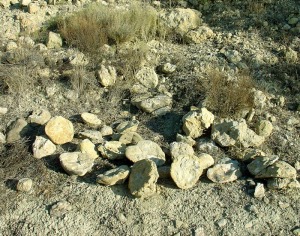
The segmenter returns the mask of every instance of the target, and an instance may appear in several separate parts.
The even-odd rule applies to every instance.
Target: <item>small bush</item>
[[[132,5],[127,9],[115,9],[99,4],[92,4],[84,10],[75,13],[68,17],[62,20],[58,24],[59,32],[66,41],[68,45],[76,47],[80,50],[93,55],[98,54],[101,47],[105,44],[118,44],[138,38],[138,39],[147,40],[155,36],[157,29],[157,13],[153,7],[142,5]]]
[[[251,109],[253,106],[253,94],[252,89],[254,88],[254,84],[250,76],[245,73],[239,74],[237,79],[229,79],[225,72],[222,72],[218,70],[211,70],[208,74],[208,81],[205,86],[206,94],[205,105],[212,111],[217,115],[221,117],[234,117],[239,116],[242,111]]]

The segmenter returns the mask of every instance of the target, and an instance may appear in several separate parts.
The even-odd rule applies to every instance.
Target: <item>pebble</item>
[[[17,184],[17,190],[23,192],[29,192],[31,190],[33,183],[33,181],[29,178],[23,178],[19,180]]]
[[[264,198],[265,196],[265,192],[264,185],[260,183],[259,182],[255,188],[254,197],[260,199]]]
[[[4,107],[0,107],[0,115],[5,115],[8,111],[8,109]]]
[[[221,228],[225,227],[225,226],[227,223],[227,219],[224,218],[220,220],[215,223]]]

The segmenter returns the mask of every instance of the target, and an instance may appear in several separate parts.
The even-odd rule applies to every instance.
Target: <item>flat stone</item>
[[[129,178],[129,182],[128,186],[131,193],[133,196],[138,197],[145,198],[151,196],[156,193],[156,183],[158,179],[159,175],[158,173],[156,164],[152,161],[148,159],[144,159],[139,161],[138,161],[133,165]]]
[[[97,128],[101,126],[102,122],[95,114],[85,112],[81,114],[81,117],[85,124],[86,123],[89,127],[93,128]]]
[[[56,150],[56,145],[54,144],[48,139],[44,137],[40,136],[36,136],[35,142],[33,144],[33,148],[32,146],[33,152],[33,156],[38,159],[40,159],[46,156],[52,155]]]
[[[47,123],[51,118],[51,115],[49,111],[45,109],[37,109],[39,110],[35,110],[29,117],[29,122],[34,124],[43,125]]]
[[[86,153],[90,158],[94,160],[98,158],[99,156],[94,143],[88,139],[85,139],[79,144],[80,150],[82,153]]]
[[[69,175],[73,175],[84,176],[87,172],[91,171],[94,164],[93,159],[89,157],[86,153],[77,152],[74,152],[70,153],[65,153],[61,154],[59,158],[61,164],[63,168]]]
[[[171,176],[174,181],[179,188],[183,189],[187,189],[192,187],[196,184],[200,177],[203,172],[199,159],[195,156],[179,156],[172,162],[171,167]]]
[[[268,178],[267,181],[267,187],[270,189],[276,189],[293,188],[300,188],[300,184],[297,180],[297,179],[279,178]]]
[[[65,215],[67,213],[72,210],[72,206],[69,202],[65,201],[60,201],[58,202],[51,207],[50,211],[50,215],[53,217],[61,217]]]
[[[240,177],[242,176],[238,162],[233,160],[229,160],[222,164],[217,164],[211,168],[210,167],[207,171],[207,177],[212,181],[216,183],[224,183],[231,182],[236,180]]]
[[[297,177],[297,173],[296,169],[287,163],[283,161],[278,161],[264,169],[256,175],[255,174],[255,178],[290,178],[292,179]]]
[[[29,178],[23,178],[19,180],[17,184],[17,190],[23,192],[28,192],[32,189],[33,181]]]
[[[73,140],[74,132],[73,123],[61,116],[57,116],[52,118],[51,118],[49,122],[46,124],[45,128],[45,132],[52,142],[56,144],[64,144]]]
[[[6,136],[7,136],[6,139],[7,143],[12,143],[19,140],[23,137],[25,137],[27,133],[29,130],[28,124],[27,123],[24,119],[20,118],[15,121],[10,128]]]
[[[86,138],[90,139],[93,143],[102,143],[104,140],[100,131],[92,130],[84,130],[86,131],[79,132],[78,135],[79,137],[84,139]]]
[[[194,155],[194,151],[192,147],[190,145],[183,142],[174,142],[170,144],[170,152],[172,160],[175,160],[177,157],[182,156],[192,156]]]
[[[247,167],[249,171],[252,175],[256,175],[260,173],[263,170],[269,166],[275,163],[279,158],[277,155],[271,155],[269,156],[260,156],[255,158],[251,163],[247,165]]]
[[[154,113],[156,111],[160,111],[158,110],[163,109],[163,112],[159,112],[157,113],[162,114],[170,110],[172,102],[172,98],[167,95],[163,94],[158,94],[160,95],[153,96],[149,95],[148,97],[143,95],[140,95],[135,97],[131,100],[132,104],[136,106],[140,109],[146,112],[150,113]]]
[[[135,145],[127,147],[125,154],[127,158],[133,162],[136,162],[143,159],[149,159],[153,161],[158,166],[162,166],[165,162],[165,155],[159,145],[152,141],[148,140],[141,140]]]
[[[106,173],[101,174],[97,176],[97,183],[103,184],[109,186],[115,185],[118,184],[123,184],[128,177],[130,173],[130,168],[126,165],[122,165],[118,167],[105,172]]]
[[[123,159],[125,156],[126,145],[119,141],[107,141],[105,142],[99,146],[98,145],[98,149],[103,157],[112,160],[119,159]]]

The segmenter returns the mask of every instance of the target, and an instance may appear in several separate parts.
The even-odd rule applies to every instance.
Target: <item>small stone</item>
[[[57,116],[52,118],[48,122],[45,127],[45,132],[52,142],[56,144],[64,144],[73,140],[74,132],[73,123],[61,116]]]
[[[8,109],[4,107],[0,107],[0,115],[5,115],[8,111]]]
[[[60,201],[58,202],[51,207],[50,211],[50,215],[53,217],[61,217],[63,216],[71,210],[72,210],[72,207],[70,203],[66,201]]]
[[[267,180],[267,187],[270,189],[276,189],[293,188],[300,188],[300,184],[297,180],[297,179],[279,178],[270,178],[268,179]]]
[[[6,137],[1,131],[0,134],[0,143],[4,144],[5,142],[6,144]]]
[[[9,42],[8,42],[6,46],[6,50],[7,52],[12,51],[18,48],[18,46],[16,42],[11,41]]]
[[[265,137],[269,137],[271,135],[273,128],[273,126],[271,122],[267,120],[263,120],[259,121],[256,125],[256,133],[261,136]]]
[[[28,12],[31,14],[37,13],[40,9],[38,5],[34,3],[29,3],[28,8]]]
[[[101,133],[100,131],[92,130],[84,130],[86,131],[79,132],[78,135],[79,137],[84,139],[86,138],[90,139],[93,143],[101,143],[103,142],[103,138]]]
[[[23,192],[29,192],[31,190],[33,183],[33,181],[29,178],[23,178],[19,180],[17,184],[17,190]]]
[[[118,217],[119,221],[124,222],[128,221],[127,220],[127,219],[124,214],[120,213],[117,215],[117,219]]]
[[[212,153],[214,153],[218,151],[219,149],[217,145],[216,146],[215,142],[207,138],[199,138],[201,139],[197,140],[196,149],[197,150],[201,152]]]
[[[197,227],[199,228],[195,229],[194,234],[194,236],[206,236],[207,235],[204,228],[202,227]]]
[[[44,137],[40,136],[36,136],[35,142],[33,144],[33,156],[38,159],[40,159],[46,156],[52,155],[56,150],[56,145],[54,144],[48,139]]]
[[[95,144],[93,144],[89,139],[85,139],[80,143],[79,147],[80,145],[80,150],[82,153],[86,153],[90,158],[94,160],[98,158],[99,156],[97,150],[96,152]]]
[[[224,183],[231,182],[237,180],[240,176],[241,178],[242,174],[240,170],[239,164],[237,161],[231,160],[230,159],[223,164],[217,164],[211,168],[210,167],[207,171],[207,177],[212,181],[218,183]]]
[[[102,122],[97,116],[91,113],[89,113],[85,112],[81,114],[81,117],[85,124],[86,123],[89,127],[93,128],[97,128],[101,126]]]
[[[154,69],[153,68],[145,67],[141,69],[136,73],[135,77],[137,81],[147,88],[153,88],[157,87],[158,83],[158,77]]]
[[[31,2],[31,0],[20,0],[20,2],[21,6],[25,6],[25,7],[29,5]]]
[[[136,162],[143,159],[149,159],[153,161],[158,166],[162,166],[165,162],[165,155],[160,146],[154,142],[153,142],[149,140],[141,140],[135,145],[127,147],[125,154],[127,158],[133,162]]]
[[[126,121],[119,124],[116,128],[117,133],[121,133],[120,134],[127,132],[136,132],[139,124],[139,121],[135,120],[130,120],[132,121]]]
[[[170,152],[173,162],[177,157],[182,156],[192,156],[194,155],[194,151],[193,148],[189,145],[183,142],[174,142],[170,144]]]
[[[291,25],[296,25],[298,23],[299,19],[297,17],[293,17],[289,19],[288,24]]]
[[[128,186],[131,193],[133,196],[138,197],[145,198],[153,195],[156,191],[156,183],[159,177],[156,165],[154,162],[148,159],[144,159],[135,163],[132,168],[131,173],[129,177],[129,182]]]
[[[140,109],[144,111],[149,113],[153,113],[156,115],[162,115],[166,113],[170,110],[172,102],[172,98],[169,96],[164,94],[160,94],[155,96],[149,95],[147,93],[147,96],[141,95],[135,97],[131,100],[132,104],[136,106]]]
[[[129,175],[130,171],[130,168],[126,165],[122,165],[114,169],[109,170],[104,173],[97,176],[97,183],[103,184],[109,186],[115,185],[118,184],[123,184]]]
[[[117,73],[115,68],[111,66],[106,67],[103,65],[101,65],[101,69],[96,72],[96,76],[98,77],[100,83],[103,87],[107,87],[111,86],[115,84],[117,79]]]
[[[210,38],[214,36],[214,34],[212,30],[209,27],[205,26],[200,26],[198,29],[189,31],[185,36],[185,41],[186,39],[187,43],[192,43],[199,44]]]
[[[101,135],[104,137],[105,136],[109,136],[113,134],[113,130],[110,126],[104,125],[100,130]]]
[[[170,173],[171,167],[169,166],[161,166],[159,167],[158,168],[159,178],[161,178],[166,179],[171,177]]]
[[[263,170],[269,166],[275,163],[279,158],[277,155],[273,155],[269,156],[260,156],[258,157],[253,161],[249,164],[248,163],[247,167],[249,171],[252,175],[256,175],[260,173]]]
[[[290,179],[296,178],[297,174],[297,170],[287,163],[283,161],[278,161],[264,169],[255,176],[255,178],[292,178]]]
[[[166,63],[162,65],[159,67],[159,69],[160,71],[165,74],[170,74],[174,72],[175,72],[176,68],[176,65],[174,65],[170,63]]]
[[[43,125],[47,123],[51,118],[51,115],[49,111],[45,109],[37,109],[39,110],[35,110],[29,117],[29,122],[33,124]]]
[[[73,175],[84,176],[87,172],[91,171],[94,164],[93,159],[89,157],[86,153],[77,152],[74,152],[70,153],[65,153],[61,154],[59,158],[61,164],[63,168],[69,175]]]
[[[184,136],[180,134],[177,134],[176,137],[176,142],[183,142],[189,144],[190,146],[194,146],[196,143],[196,141],[189,136]]]
[[[223,218],[224,219],[221,219],[215,223],[221,228],[225,227],[227,223],[227,219]]]
[[[125,156],[126,145],[119,141],[106,141],[98,147],[98,149],[103,157],[112,160],[119,159],[123,159]]]
[[[213,166],[215,162],[214,161],[213,157],[211,155],[204,153],[203,153],[199,155],[198,158],[201,166],[203,170],[207,169],[212,166]]]
[[[264,185],[260,183],[258,183],[255,188],[254,195],[255,198],[262,199],[265,197],[265,192]]]
[[[60,35],[56,33],[53,32],[49,32],[47,42],[47,47],[50,49],[58,49],[62,47],[62,39]]]
[[[135,132],[126,132],[119,137],[119,141],[125,144],[136,144],[140,141],[144,139],[137,133]]]
[[[23,137],[25,137],[29,130],[28,124],[27,123],[24,119],[20,118],[21,119],[18,119],[13,123],[8,132],[7,135],[6,139],[7,143],[12,143],[19,140]]]
[[[200,177],[203,171],[202,167],[199,160],[196,156],[177,156],[175,160],[173,162],[171,166],[171,176],[174,181],[179,188],[183,189],[187,189],[192,187],[196,184]]]
[[[294,166],[297,171],[300,171],[300,161],[297,161]]]

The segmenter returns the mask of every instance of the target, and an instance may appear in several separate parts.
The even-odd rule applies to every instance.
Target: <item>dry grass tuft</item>
[[[249,75],[242,73],[238,75],[237,79],[229,79],[226,73],[215,69],[213,69],[208,72],[208,82],[205,86],[206,93],[206,97],[205,102],[207,107],[217,115],[221,117],[234,117],[239,116],[241,112],[251,109],[253,106],[253,94],[252,90],[254,87],[254,83]]]

